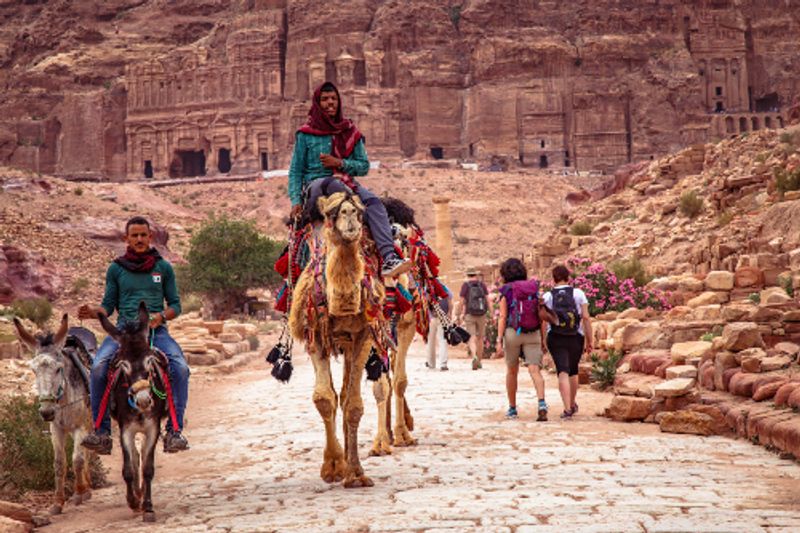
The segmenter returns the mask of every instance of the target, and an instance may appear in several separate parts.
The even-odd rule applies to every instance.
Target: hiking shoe
[[[100,455],[110,455],[112,450],[113,442],[109,434],[101,433],[91,433],[84,438],[81,443],[83,447]]]
[[[412,265],[410,261],[406,259],[402,259],[395,255],[384,261],[381,271],[381,274],[384,279],[394,277],[409,271]]]
[[[547,421],[547,417],[548,409],[547,405],[544,401],[540,401],[538,405],[538,414],[537,421]]]
[[[561,419],[571,419],[573,415],[573,412],[571,411],[563,411],[561,415],[560,416]]]
[[[473,356],[472,361],[472,370],[477,370],[482,368],[482,365],[480,361],[477,357],[478,356]]]
[[[579,408],[577,403],[573,403],[573,407],[571,411],[572,416],[573,415],[577,413]]]
[[[174,453],[185,450],[189,448],[188,441],[180,432],[176,432],[168,429],[164,437],[164,442],[163,449],[165,453]]]
[[[511,419],[515,419],[518,417],[518,413],[516,407],[509,407],[506,414],[506,418]]]
[[[440,367],[440,371],[448,371],[449,369],[447,365],[445,364]]]

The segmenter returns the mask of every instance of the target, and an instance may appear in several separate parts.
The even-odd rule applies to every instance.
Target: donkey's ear
[[[18,334],[19,339],[27,346],[31,349],[35,349],[38,343],[31,333],[27,331],[27,330],[22,323],[17,317],[14,317],[13,322]]]
[[[146,305],[144,301],[141,301],[138,308],[138,315],[139,331],[147,331],[149,324],[149,313]]]
[[[65,313],[62,317],[60,327],[54,338],[54,344],[57,346],[61,346],[64,342],[66,338],[68,330],[68,314]]]
[[[117,342],[120,343],[121,337],[119,330],[111,323],[105,313],[98,313],[98,318],[103,329],[109,336]]]

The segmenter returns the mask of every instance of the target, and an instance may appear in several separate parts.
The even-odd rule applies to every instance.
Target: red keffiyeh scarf
[[[131,272],[140,273],[148,273],[152,271],[157,261],[162,258],[159,253],[155,248],[151,248],[147,251],[141,254],[136,252],[130,247],[128,247],[125,254],[115,259],[114,262]]]
[[[333,84],[329,84],[339,97],[339,105],[336,116],[332,119],[323,110],[320,105],[320,100],[323,84],[315,90],[307,122],[297,131],[313,135],[329,135],[333,137],[332,155],[340,159],[348,157],[353,151],[356,145],[363,137],[352,120],[343,118],[342,103],[338,90]]]

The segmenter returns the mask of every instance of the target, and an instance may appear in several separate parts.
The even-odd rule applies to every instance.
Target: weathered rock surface
[[[724,349],[734,351],[739,351],[753,347],[765,347],[764,342],[759,329],[755,323],[747,322],[736,322],[725,325],[722,335]]]
[[[643,420],[650,414],[651,402],[649,399],[630,396],[615,396],[606,410],[606,416],[614,420],[621,421],[638,421]]]
[[[662,432],[675,433],[684,433],[708,436],[716,433],[714,420],[710,415],[694,411],[680,410],[682,411],[669,412],[663,413],[660,419],[659,426]]]
[[[696,380],[692,378],[677,378],[666,381],[655,386],[654,391],[655,396],[665,398],[685,395],[693,389],[696,383]]]

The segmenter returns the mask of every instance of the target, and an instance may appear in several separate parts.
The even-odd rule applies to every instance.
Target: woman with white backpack
[[[545,399],[545,383],[541,372],[543,353],[542,348],[545,343],[544,333],[541,328],[542,322],[538,290],[538,282],[534,279],[527,279],[527,271],[522,261],[516,258],[511,258],[501,263],[500,272],[504,285],[500,289],[497,353],[504,351],[507,368],[506,385],[509,406],[506,416],[510,418],[518,418],[516,399],[520,358],[527,367],[538,396],[538,412],[537,421],[546,421],[548,409]]]

